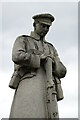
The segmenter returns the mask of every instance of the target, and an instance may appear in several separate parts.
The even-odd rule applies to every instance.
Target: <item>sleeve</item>
[[[26,42],[25,44],[25,40],[24,37],[21,36],[17,38],[14,44],[12,52],[12,59],[15,64],[18,64],[24,66],[32,67],[36,68],[40,67],[40,60],[39,55],[32,54],[28,52],[26,48],[28,43]],[[37,62],[35,62],[36,59]]]
[[[60,60],[59,56],[58,55],[57,51],[53,45],[53,62],[54,60],[53,67],[53,74],[59,78],[61,78],[65,77],[67,71],[66,68]]]

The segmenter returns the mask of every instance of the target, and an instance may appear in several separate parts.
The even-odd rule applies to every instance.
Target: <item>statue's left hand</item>
[[[41,58],[41,62],[46,62],[47,60],[47,55],[45,54],[43,54],[39,57]]]

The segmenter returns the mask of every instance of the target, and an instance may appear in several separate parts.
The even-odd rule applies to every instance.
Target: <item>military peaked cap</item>
[[[39,21],[39,22],[44,24],[51,25],[55,18],[50,14],[44,13],[46,14],[39,14],[32,17],[35,21]]]

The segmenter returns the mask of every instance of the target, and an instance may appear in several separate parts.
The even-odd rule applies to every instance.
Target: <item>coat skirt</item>
[[[12,104],[10,116],[10,118],[45,118],[47,117],[47,113],[46,98],[46,80],[47,80],[45,72],[43,68],[42,67],[38,69],[37,72],[36,76],[34,76],[30,78],[29,77],[24,79],[20,82],[18,87],[16,91],[15,90],[14,98]]]

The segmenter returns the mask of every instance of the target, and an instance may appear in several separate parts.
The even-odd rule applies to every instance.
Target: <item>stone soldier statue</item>
[[[50,14],[46,14],[48,13],[44,14],[41,14],[33,16],[34,21],[33,25],[34,27],[34,31],[31,32],[30,36],[24,35],[18,36],[14,44],[12,54],[12,59],[14,63],[14,72],[12,76],[11,80],[9,84],[9,87],[15,89],[14,99],[13,100],[11,108],[10,117],[11,118],[59,118],[57,102],[58,101],[63,99],[63,92],[61,87],[61,83],[60,79],[66,76],[66,69],[64,65],[62,63],[59,58],[56,50],[54,46],[50,43],[45,40],[45,35],[48,33],[49,29],[49,28],[54,20],[54,17]]]

